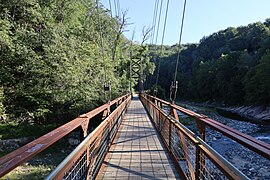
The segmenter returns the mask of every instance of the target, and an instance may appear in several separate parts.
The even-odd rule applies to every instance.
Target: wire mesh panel
[[[110,135],[109,139],[113,139],[118,129],[119,125],[119,121],[121,118],[121,114],[115,114],[112,119],[112,120],[109,125],[110,131],[110,133],[109,131]]]
[[[117,111],[114,106],[119,106],[123,109],[129,102],[131,98],[131,94],[129,93],[115,99],[92,110],[83,114],[82,114],[66,123],[30,142],[10,153],[0,158],[0,177],[5,175],[23,163],[31,159],[38,154],[51,146],[61,139],[62,139],[74,131],[81,130],[82,137],[86,137],[89,133],[91,125],[90,121],[96,120],[100,120],[104,118],[108,117],[108,113],[110,109],[115,109],[112,113],[120,111],[119,107]],[[71,157],[72,161],[64,168],[58,169],[58,171],[65,169],[65,172],[67,172],[72,168],[73,164],[78,159],[72,159]],[[53,177],[49,175],[48,177]]]
[[[209,160],[205,154],[201,153],[200,156],[199,166],[198,171],[198,175],[199,179],[204,180],[214,180],[218,179],[219,180],[224,180],[229,179],[221,170],[216,167],[214,163]]]
[[[93,166],[93,171],[91,173],[91,177],[95,177],[97,175],[99,168],[101,165],[106,154],[108,149],[109,149],[109,134],[110,130],[109,128],[109,124],[107,124],[104,128],[101,134],[102,134],[102,136],[98,138],[98,139],[94,145],[95,148],[93,152],[94,152],[95,161],[89,165],[92,166]]]
[[[195,143],[186,137],[183,138],[186,140],[184,140],[186,144],[186,148],[182,148],[185,149],[186,159],[187,166],[189,167],[189,171],[187,173],[187,177],[188,175],[189,179],[192,179],[192,176],[195,176],[196,159],[196,147]]]
[[[155,123],[158,124],[160,123],[159,113],[156,108],[153,108],[153,118],[156,120]]]
[[[223,157],[217,153],[198,136],[198,132],[194,133],[185,126],[175,119],[164,112],[160,107],[162,107],[161,102],[155,103],[146,98],[148,96],[141,96],[141,99],[144,105],[147,109],[155,125],[171,154],[176,162],[177,165],[181,170],[185,179],[206,179],[216,179],[220,180],[227,179],[249,179],[227,161]],[[170,105],[164,101],[163,101],[166,105]],[[200,129],[201,131],[204,129]]]
[[[49,179],[65,179],[69,180],[90,179],[94,179],[97,175],[105,157],[109,148],[113,138],[116,134],[119,126],[121,122],[123,115],[127,108],[128,102],[130,102],[130,98],[127,98],[123,103],[99,125],[92,133],[88,135],[80,145],[46,178]]]
[[[160,112],[159,115],[160,122],[159,125],[159,130],[167,146],[169,146],[169,138],[170,134],[169,136],[170,128],[170,123],[167,119],[166,115],[165,114]]]
[[[68,180],[74,180],[85,179],[87,175],[87,153],[85,150],[83,153],[74,164],[70,170],[63,175],[65,176],[61,179]]]
[[[180,164],[182,162],[180,161],[185,161],[184,154],[184,152],[182,148],[181,149],[182,145],[179,135],[178,137],[178,128],[177,130],[176,126],[172,126],[171,129],[171,147],[170,147],[172,152]]]
[[[194,176],[195,178],[196,160],[196,143],[188,138],[182,131],[180,131],[178,127],[174,125],[173,124],[171,131],[171,150],[173,154],[176,158],[180,167],[181,167],[183,171],[188,179],[193,179]]]

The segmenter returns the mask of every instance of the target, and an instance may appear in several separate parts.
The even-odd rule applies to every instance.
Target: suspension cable
[[[109,0],[110,12],[111,18],[113,18],[113,12],[112,14],[113,9],[112,11],[112,5],[111,0]],[[115,39],[114,41],[110,40],[111,44],[111,48],[112,47],[115,47],[114,46],[113,42],[115,42]],[[112,48],[112,60],[114,60],[114,56],[113,58],[114,55],[113,48]],[[113,30],[115,30],[114,24],[112,27]],[[115,4],[115,0],[114,1],[114,7],[116,7]],[[115,11],[115,15],[117,18],[117,14]],[[116,12],[116,9],[115,10]]]
[[[112,14],[113,9],[112,11],[112,5],[111,0],[109,0],[110,10],[110,14],[112,19],[113,17],[113,12]],[[112,48],[114,45],[113,42],[115,41],[110,40],[111,44],[110,42]],[[112,61],[114,58],[113,57],[114,55],[113,48],[112,49]],[[113,31],[115,28],[113,24],[112,27]],[[115,3],[115,0],[114,1]],[[113,63],[114,63],[114,62],[113,61]]]
[[[170,97],[171,103],[175,104],[174,103],[176,98],[178,86],[178,81],[176,81],[178,68],[179,61],[180,57],[181,45],[182,36],[184,23],[185,14],[186,6],[186,0],[184,1],[184,5],[182,17],[181,25],[179,37],[179,45],[178,49],[176,65],[175,70],[174,80],[173,80],[171,85],[170,88]]]
[[[116,0],[117,4],[118,17],[120,22],[123,23],[124,23],[124,15],[122,20],[120,4],[119,0]],[[120,48],[119,46],[120,57],[119,59],[120,61],[121,64],[122,54],[122,46],[119,42]],[[116,71],[118,71],[118,59],[115,54],[115,58],[116,64],[115,62]],[[118,33],[122,32],[121,31],[121,27],[119,27],[119,29]],[[117,36],[118,36],[117,34],[116,37],[115,41],[117,40]],[[116,44],[114,45],[117,45],[117,42],[115,42]],[[120,40],[120,36],[119,35],[119,40]],[[123,20],[122,22],[120,21]],[[121,26],[123,27],[122,24]],[[116,48],[116,46],[114,47]],[[116,51],[116,49],[114,50]],[[119,70],[120,72],[120,69]]]
[[[111,0],[109,0],[110,13],[112,19],[113,16],[112,11],[112,7]]]
[[[161,2],[159,12],[158,24],[157,29],[155,44],[157,45],[158,35],[159,37],[159,30],[161,15],[161,13],[163,5],[163,0],[161,0]],[[157,92],[157,86],[158,78],[160,63],[158,63],[158,67],[156,80],[154,94],[155,96]],[[159,62],[159,59],[157,54],[156,61],[157,62]],[[156,47],[156,52],[157,50],[157,46]]]
[[[157,14],[159,7],[159,0],[155,0],[154,11],[153,16],[151,33],[150,44],[153,44],[153,42],[155,38],[155,31],[157,18]],[[151,87],[153,75],[150,75],[150,80],[148,84],[149,84],[149,85],[148,89],[149,88]]]
[[[152,23],[152,27],[151,34],[150,44],[153,44],[153,42],[155,34],[155,30],[156,24],[157,14],[159,2],[159,0],[156,0],[155,2],[154,11]]]
[[[157,44],[158,37],[159,33],[159,28],[160,24],[161,16],[162,13],[161,13],[163,5],[163,0],[161,0],[161,3],[159,13],[158,23],[156,37],[155,44]]]
[[[115,58],[116,62],[115,64],[114,57],[114,53],[113,51],[115,50],[112,50],[112,57],[113,63],[113,67],[115,67],[115,71],[117,74],[118,69],[119,71],[119,76],[120,74],[120,68],[119,70],[118,67],[118,63],[117,58]],[[114,10],[116,10],[117,13],[118,11],[118,16],[119,14],[118,18],[121,19],[121,15],[120,4],[119,0],[115,0],[117,1],[114,0],[114,2],[114,3],[118,3],[116,4],[118,5],[114,4],[114,7],[118,7]],[[122,47],[120,44],[120,64],[122,59],[123,53]],[[117,33],[114,41],[115,42],[111,44],[111,46],[116,48],[116,47]],[[110,5],[111,17],[112,18],[113,18],[112,11],[111,0],[109,0]],[[114,25],[113,27],[113,31],[115,29]],[[117,18],[117,14],[116,12],[116,16]]]
[[[106,82],[107,81],[106,70],[106,64],[104,54],[103,38],[102,28],[100,19],[99,6],[99,0],[96,0],[98,19],[99,29],[100,36],[100,40],[102,51],[102,55],[104,71],[104,92],[106,100],[110,100],[110,89],[109,84],[110,83]],[[109,91],[109,99],[107,99],[106,95],[106,91]]]
[[[117,3],[118,15],[121,20],[121,13],[120,4],[119,0],[117,0]]]
[[[161,49],[161,54],[163,51],[163,47],[165,35],[167,20],[168,13],[169,7],[169,0],[167,0],[167,4],[165,16],[164,23],[163,32],[162,36]]]
[[[115,16],[119,16],[118,15],[117,7],[116,0],[114,0],[114,6],[115,12]]]
[[[106,67],[104,55],[103,39],[103,37],[102,28],[100,20],[99,5],[99,0],[96,0],[96,5],[97,5],[96,9],[97,7],[98,20],[99,30],[100,36],[100,40],[102,51],[102,57],[104,65],[104,72],[105,78],[106,80],[106,75],[105,70],[106,72]]]
[[[169,0],[167,0],[166,10],[164,22],[163,31],[161,45],[160,54],[158,55],[162,55],[163,51],[163,46],[165,35],[167,20],[168,13],[169,7]],[[161,63],[160,59],[157,58],[158,62],[159,60],[158,64],[158,68],[156,80],[156,87],[157,85],[159,76],[160,66],[160,61]]]
[[[184,24],[185,15],[186,7],[186,0],[184,2],[184,6],[183,11],[181,23],[181,28],[179,36],[179,44],[177,58],[175,70],[174,82],[176,82],[178,67],[179,59],[180,59],[181,43],[183,30]]]

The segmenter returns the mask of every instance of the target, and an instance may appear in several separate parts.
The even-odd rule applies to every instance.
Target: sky
[[[198,43],[202,37],[210,35],[215,32],[231,27],[245,26],[251,23],[257,22],[259,21],[264,22],[266,18],[270,18],[270,0],[187,0],[185,19],[182,38],[182,44],[191,43]],[[128,23],[133,23],[126,28],[127,32],[124,33],[127,38],[131,39],[133,30],[135,29],[135,36],[134,40],[138,42],[142,42],[142,31],[143,27],[151,27],[153,19],[155,0],[119,0],[121,12],[122,11],[128,10],[127,16],[128,18]],[[178,43],[179,39],[180,26],[184,0],[169,0],[169,8],[167,24],[166,26],[164,44],[167,45],[172,45]],[[156,44],[161,44],[162,28],[163,30],[165,11],[165,6],[168,0],[163,0],[163,7],[159,34],[157,41],[155,39]],[[109,0],[101,0],[101,2],[105,7],[109,9]],[[110,0],[112,4],[112,7],[117,0]],[[114,8],[112,12],[115,16]]]

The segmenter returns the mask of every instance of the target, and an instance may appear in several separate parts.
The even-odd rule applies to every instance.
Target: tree
[[[125,64],[127,64],[127,57],[121,56],[119,66],[124,65],[120,72],[115,72],[115,68],[112,62],[111,45],[112,39],[115,39],[116,35],[114,27],[121,26],[120,22],[110,16],[105,10],[101,9],[99,15],[96,10],[96,5],[93,1],[83,0],[78,1],[66,0],[53,1],[23,0],[17,2],[13,1],[0,1],[0,43],[1,47],[0,52],[0,87],[3,87],[4,97],[3,105],[8,113],[19,121],[29,123],[45,123],[51,121],[55,122],[60,121],[67,120],[93,108],[102,103],[106,102],[103,91],[103,86],[105,81],[104,77],[107,77],[106,81],[110,81],[112,98],[116,97],[123,93],[122,89],[128,85]],[[121,31],[117,34],[121,39],[116,45],[116,49],[122,48],[125,40]],[[100,43],[100,23],[102,26],[102,32],[103,44]],[[114,55],[120,57],[120,51],[116,51]],[[98,22],[98,15],[100,16],[100,22]]]
[[[0,117],[2,120],[2,116],[3,117],[5,113],[5,109],[3,104],[4,98],[4,96],[3,87],[0,87]]]
[[[201,39],[200,44],[190,44],[182,45],[180,55],[179,65],[177,75],[177,79],[179,83],[178,98],[201,101],[217,101],[222,103],[233,104],[253,103],[262,102],[267,97],[268,83],[267,79],[268,72],[266,60],[266,53],[269,49],[270,35],[269,18],[264,23],[258,22],[247,25],[249,26],[232,27],[219,31]],[[176,45],[172,46],[164,46],[164,55],[160,57],[161,66],[158,85],[167,90],[166,94],[168,97],[170,83],[174,75],[174,71],[176,63],[177,52],[175,52]],[[150,45],[150,54],[153,56],[157,55],[155,51],[160,46]]]
[[[246,95],[246,99],[251,102],[270,103],[269,98],[270,100],[270,50],[268,50],[263,56],[258,65],[248,73],[246,79],[244,80],[245,84]]]

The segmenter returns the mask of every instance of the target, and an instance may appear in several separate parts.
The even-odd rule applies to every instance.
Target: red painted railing
[[[182,175],[187,179],[247,179],[247,177],[232,165],[205,142],[206,134],[206,127],[209,127],[214,130],[219,132],[233,140],[266,158],[270,160],[270,145],[260,141],[250,136],[240,132],[207,117],[163,100],[146,94],[141,94],[140,98],[152,119],[166,146],[176,163],[176,164],[181,170]],[[196,122],[200,135],[197,135],[188,129],[179,121],[178,112],[180,112],[192,118]],[[163,109],[166,106],[170,113],[166,113]]]
[[[88,134],[88,126],[91,119],[102,113],[103,115],[103,119],[107,118],[111,114],[110,109],[113,106],[121,107],[127,104],[128,100],[129,102],[131,97],[130,93],[120,97],[89,112],[78,117],[56,129],[48,133],[33,141],[3,157],[0,158],[0,178],[21,164],[27,161],[36,155],[49,147],[56,142],[76,129],[80,127],[85,138]]]
[[[213,120],[207,117],[163,100],[146,94],[141,94],[140,98],[152,119],[153,123],[160,134],[177,167],[183,178],[188,179],[249,179],[219,154],[205,142],[206,136],[206,127],[209,127],[268,159],[270,159],[270,145]],[[131,95],[127,94],[74,119],[68,123],[33,141],[30,143],[1,158],[0,159],[0,177],[4,175],[22,163],[28,160],[77,128],[80,127],[83,133],[84,139],[76,149],[69,155],[65,159],[46,179],[94,179],[97,174],[105,156],[116,134],[131,99]],[[179,121],[178,112],[184,113],[195,121],[199,130],[199,135],[192,132]],[[103,115],[102,122],[93,132],[89,133],[88,128],[90,120],[102,113]],[[166,113],[163,108],[166,106],[170,109],[169,113]],[[110,112],[111,106],[117,106],[114,111]]]
[[[67,157],[66,157],[64,161],[60,164],[56,168],[46,179],[50,180],[51,179],[95,179],[99,170],[115,136],[117,132],[125,113],[130,101],[131,97],[130,96],[122,102],[97,128],[85,138],[83,142]]]

